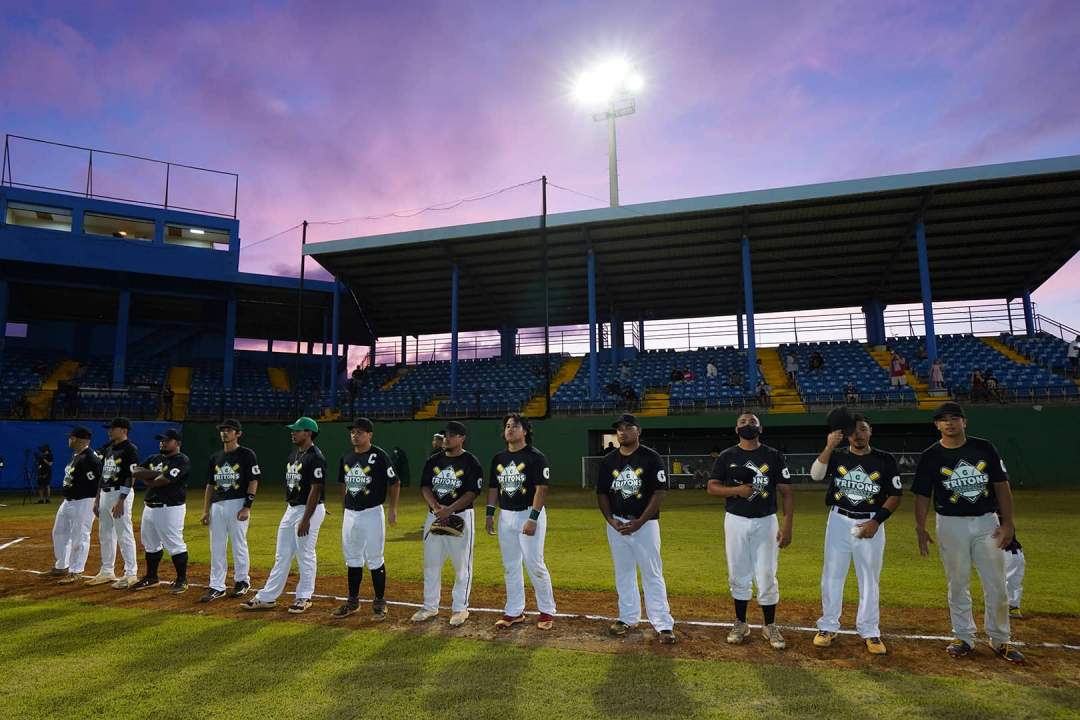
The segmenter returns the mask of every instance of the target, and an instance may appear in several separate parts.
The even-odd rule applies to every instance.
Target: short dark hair
[[[852,422],[852,429],[860,422],[865,422],[869,426],[873,426],[869,419],[865,414],[861,413],[853,413],[851,418]]]

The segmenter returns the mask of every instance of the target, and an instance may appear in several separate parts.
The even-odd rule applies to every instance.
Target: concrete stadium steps
[[[59,382],[73,379],[79,368],[79,363],[74,360],[62,360],[42,383],[41,389],[28,398],[31,419],[41,420],[50,417],[52,405]]]
[[[174,393],[172,404],[172,418],[176,421],[182,421],[186,419],[190,397],[193,368],[185,366],[174,366],[169,369],[167,376],[167,381]]]
[[[669,414],[670,402],[670,395],[665,388],[647,389],[644,399],[642,399],[640,409],[637,414],[640,416],[649,417],[666,416]]]
[[[561,385],[575,377],[583,362],[584,357],[571,357],[565,360],[551,381],[550,392],[552,398]],[[522,413],[528,417],[542,417],[546,410],[546,404],[543,392],[541,392],[531,398],[523,409]]]
[[[945,399],[945,395],[936,396],[931,395],[928,384],[920,379],[915,373],[908,369],[904,375],[909,386],[916,393],[918,409],[935,409]],[[879,365],[887,371],[891,371],[890,363],[891,355],[887,350],[875,348],[867,344],[867,351]]]
[[[414,415],[414,419],[420,420],[423,419],[431,419],[436,417],[438,412],[440,402],[450,399],[446,396],[436,396],[429,401],[426,405],[417,411]]]
[[[291,387],[290,380],[287,371],[283,368],[269,367],[267,371],[269,382],[274,389],[285,391],[290,391]]]
[[[403,367],[398,370],[396,374],[380,386],[380,391],[385,391],[397,384],[409,371],[410,367]]]
[[[980,337],[979,339],[985,344],[991,347],[1012,361],[1022,365],[1030,365],[1032,360],[1008,347],[998,339],[993,337]]]
[[[761,360],[761,370],[766,380],[773,389],[771,397],[773,406],[769,409],[769,413],[806,413],[807,409],[796,389],[789,386],[787,375],[783,367],[783,363],[777,348],[758,348],[757,355]]]

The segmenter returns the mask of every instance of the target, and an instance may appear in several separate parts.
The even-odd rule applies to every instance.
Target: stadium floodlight
[[[581,73],[574,85],[574,95],[578,102],[587,107],[604,109],[593,113],[593,120],[608,122],[609,148],[609,186],[610,206],[615,207],[619,205],[618,191],[617,153],[615,119],[633,113],[636,109],[634,95],[644,90],[645,80],[632,63],[622,56],[608,59]]]

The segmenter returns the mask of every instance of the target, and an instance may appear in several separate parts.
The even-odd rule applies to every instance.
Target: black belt
[[[182,505],[185,503],[176,503],[154,502],[144,502],[146,507],[155,509],[165,507],[177,507]]]
[[[874,518],[874,513],[864,512],[854,512],[838,506],[834,506],[836,511],[840,514],[853,519],[857,519],[862,520]]]

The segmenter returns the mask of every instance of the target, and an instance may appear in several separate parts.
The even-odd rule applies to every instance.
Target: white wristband
[[[825,478],[828,466],[815,459],[811,466],[810,473],[811,478],[815,481],[820,481]]]
[[[122,497],[126,498],[130,491],[130,488],[129,488],[125,486],[119,489],[121,496]]]

